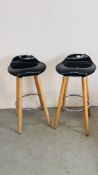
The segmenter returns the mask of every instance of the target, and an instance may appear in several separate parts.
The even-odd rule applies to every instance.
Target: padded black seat
[[[34,56],[30,55],[22,55],[14,57],[9,67],[8,68],[8,72],[13,75],[21,78],[22,77],[27,76],[31,76],[38,75],[45,71],[46,67],[47,66],[43,63],[37,60]]]
[[[94,73],[96,69],[96,65],[94,64],[89,56],[85,54],[74,54],[67,56],[64,61],[57,65],[56,68],[56,69],[58,73],[63,75],[66,76],[75,76],[80,77],[78,76],[84,77],[89,75],[93,73],[93,71]]]

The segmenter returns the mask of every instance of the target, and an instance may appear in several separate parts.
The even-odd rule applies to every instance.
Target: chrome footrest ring
[[[84,110],[84,106],[83,105],[81,106],[73,107],[65,106],[67,107],[62,107],[62,109],[70,112],[83,112]],[[69,94],[68,96],[64,96],[63,98],[67,98],[74,97],[82,98],[84,97],[78,94]],[[90,108],[90,105],[88,100],[88,108]]]
[[[26,94],[22,96],[23,98],[33,95],[31,96],[35,95],[33,96],[39,96],[41,94],[33,93],[28,93],[30,94]],[[27,110],[38,109],[38,108],[41,109],[41,106],[37,106],[39,107],[31,107],[33,108],[29,107],[31,108],[28,107],[26,108],[27,107],[23,108],[23,110]],[[17,108],[18,106],[18,104],[16,100],[15,104]]]

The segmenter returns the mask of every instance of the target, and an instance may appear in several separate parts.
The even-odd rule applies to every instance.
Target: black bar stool
[[[21,55],[19,56],[14,57],[9,67],[8,68],[8,72],[13,75],[16,76],[16,106],[18,118],[18,131],[21,135],[22,129],[22,78],[25,77],[30,76],[34,76],[34,78],[36,86],[38,92],[39,98],[41,105],[43,108],[45,112],[47,121],[48,122],[48,126],[50,126],[50,118],[46,102],[43,92],[42,84],[40,79],[38,75],[45,71],[46,67],[47,66],[43,63],[37,60],[34,56],[30,55]]]
[[[83,98],[83,102],[85,118],[85,124],[86,136],[90,135],[89,134],[89,119],[88,117],[90,112],[89,103],[89,98],[88,81],[87,76],[95,72],[96,68],[96,65],[94,64],[89,56],[84,54],[73,54],[68,56],[67,55],[67,59],[66,57],[65,60],[56,66],[56,69],[59,74],[63,75],[63,77],[61,89],[58,103],[56,115],[55,114],[54,128],[57,128],[60,116],[61,107],[62,108],[64,108],[65,104],[66,93],[67,91],[68,81],[70,76],[73,77],[80,77],[82,78],[82,82]]]

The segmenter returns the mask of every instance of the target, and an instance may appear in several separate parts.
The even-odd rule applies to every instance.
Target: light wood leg
[[[37,90],[40,102],[41,107],[43,110],[43,103],[42,98],[40,92],[39,86],[38,85],[37,76],[34,76],[34,78]]]
[[[60,113],[63,101],[64,92],[67,80],[66,77],[63,77],[61,89],[59,99],[56,113],[54,123],[54,128],[57,128],[60,116]]]
[[[62,107],[62,111],[64,111],[63,108],[65,107],[65,103],[66,97],[68,86],[69,77],[66,77],[66,84],[64,92],[63,101]]]
[[[19,95],[18,106],[18,131],[21,135],[22,131],[22,78],[19,78],[18,81],[18,86],[19,84],[18,88],[19,92],[18,90]]]
[[[18,114],[19,106],[18,108],[19,95],[19,79],[20,78],[16,77],[16,110],[17,116],[18,118]]]
[[[90,100],[89,91],[88,78],[86,77],[87,90],[88,103],[88,107],[89,105],[88,110],[88,115],[90,116],[91,115],[90,106],[89,107],[90,103]]]
[[[35,76],[36,81],[38,89],[39,89],[40,97],[41,102],[43,105],[43,106],[45,113],[48,124],[49,127],[51,125],[50,118],[48,110],[46,101],[45,97],[43,93],[43,89],[41,81],[39,77],[40,76]]]
[[[84,77],[83,79],[82,77],[82,82],[83,96],[84,110],[85,118],[85,122],[86,136],[90,135],[89,134],[89,124],[88,111],[88,100],[87,87],[86,77]]]

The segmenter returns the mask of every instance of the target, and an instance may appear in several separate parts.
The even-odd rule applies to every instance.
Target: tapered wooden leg
[[[89,134],[89,124],[88,111],[88,100],[87,87],[86,77],[84,77],[83,79],[82,77],[82,82],[83,96],[84,110],[85,118],[85,122],[86,136],[90,135]]]
[[[40,76],[35,76],[36,81],[38,89],[39,89],[40,97],[41,102],[43,106],[46,116],[47,122],[48,122],[48,126],[50,126],[51,125],[50,118],[48,110],[46,101],[45,97],[43,93],[43,89],[41,81],[39,77]]]
[[[90,108],[90,100],[89,91],[88,78],[86,77],[87,90],[88,103],[88,115],[90,116],[91,113]]]
[[[18,98],[19,96],[18,103],[18,131],[21,135],[22,131],[22,78],[19,78],[18,81],[18,91],[19,89],[18,94],[19,95]]]
[[[39,84],[38,86],[37,76],[34,76],[34,78],[37,90],[40,102],[41,107],[43,110],[43,103],[42,98],[40,93]]]
[[[64,92],[67,80],[66,77],[63,77],[61,89],[59,99],[56,113],[54,123],[54,128],[57,128],[60,116],[60,113],[63,101]]]
[[[63,111],[64,106],[65,108],[65,103],[66,97],[68,86],[69,77],[66,77],[66,86],[65,87],[63,99],[62,110]]]
[[[16,108],[17,118],[18,116],[18,108],[19,110],[18,106],[19,96],[19,79],[20,78],[16,77]]]

